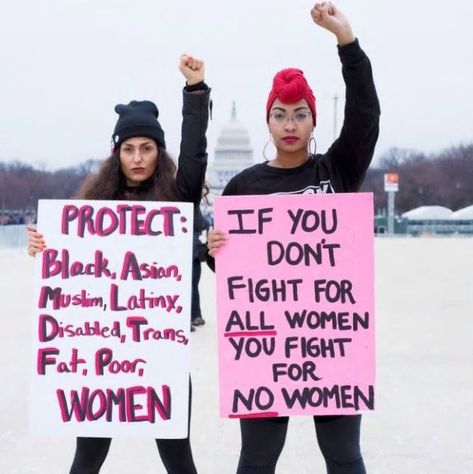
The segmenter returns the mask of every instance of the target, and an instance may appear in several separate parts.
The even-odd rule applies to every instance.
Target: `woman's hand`
[[[209,256],[215,257],[216,253],[217,253],[219,248],[225,244],[228,239],[226,234],[224,232],[217,230],[213,229],[208,232],[207,241],[207,246],[209,250]]]
[[[350,24],[346,16],[331,2],[323,2],[321,3],[316,3],[311,11],[311,15],[315,23],[336,35],[339,45],[342,46],[349,44],[355,40]]]
[[[39,233],[35,228],[31,226],[27,226],[27,231],[28,251],[28,255],[35,257],[37,253],[43,251],[46,247],[46,245],[42,234]]]
[[[179,69],[186,79],[188,86],[191,86],[203,81],[204,81],[205,71],[204,65],[203,61],[190,55],[182,54],[180,60]]]

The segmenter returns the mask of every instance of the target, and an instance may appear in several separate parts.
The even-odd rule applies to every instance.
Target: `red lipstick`
[[[296,142],[300,139],[296,136],[285,136],[284,138],[283,136],[283,141],[284,141],[289,144],[291,144]]]

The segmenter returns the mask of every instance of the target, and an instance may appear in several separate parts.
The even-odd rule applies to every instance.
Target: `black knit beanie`
[[[119,104],[115,106],[115,111],[119,116],[112,137],[112,143],[115,150],[118,149],[121,143],[126,140],[133,137],[141,136],[154,139],[161,148],[166,148],[164,134],[163,130],[157,119],[159,114],[158,108],[153,102],[145,100],[146,101],[132,101],[128,104]]]

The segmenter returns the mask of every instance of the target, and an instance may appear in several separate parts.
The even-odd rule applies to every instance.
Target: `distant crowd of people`
[[[13,211],[15,212],[0,213],[0,225],[24,225],[34,223],[36,219],[36,216],[31,214],[20,211]]]

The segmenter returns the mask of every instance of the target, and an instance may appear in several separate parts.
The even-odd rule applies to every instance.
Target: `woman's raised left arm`
[[[210,99],[210,89],[204,82],[205,71],[203,61],[188,55],[181,55],[179,68],[186,79],[187,83],[183,91],[183,107],[182,111],[183,117],[181,135],[181,142],[176,182],[184,200],[196,203],[200,203],[207,164],[207,147],[206,132],[208,124]]]

